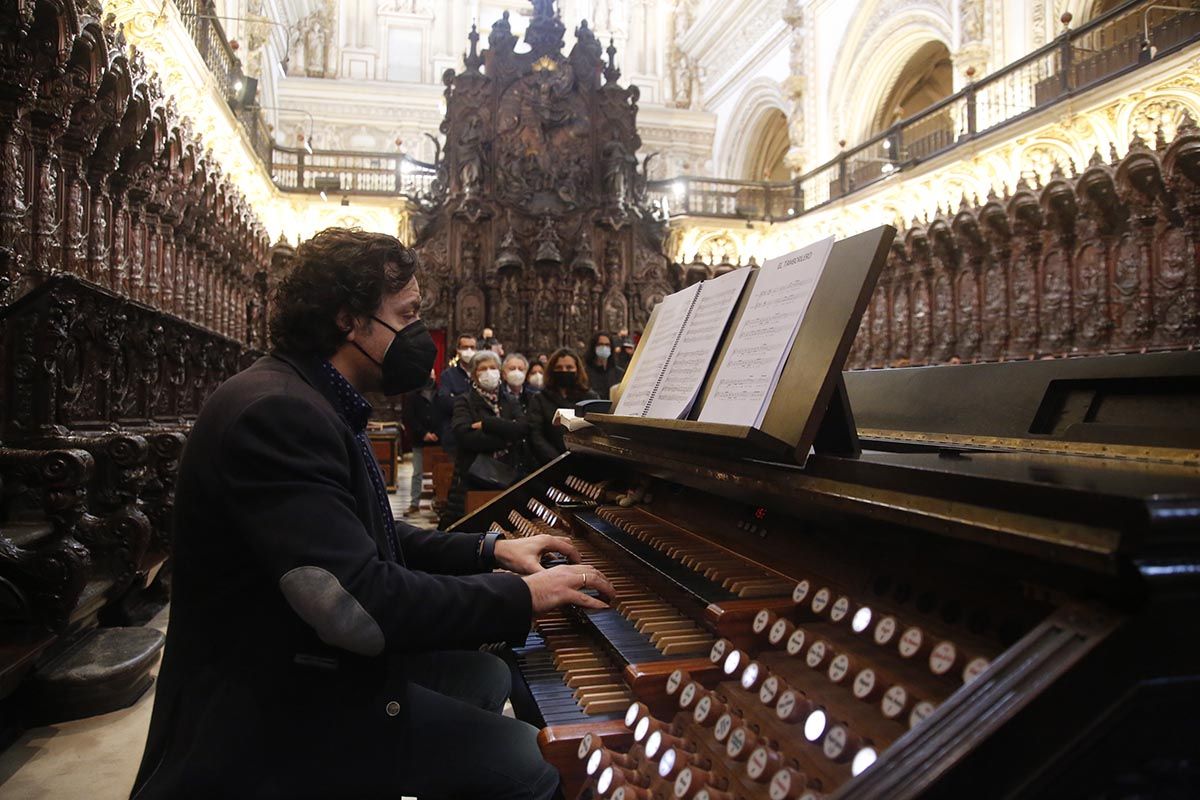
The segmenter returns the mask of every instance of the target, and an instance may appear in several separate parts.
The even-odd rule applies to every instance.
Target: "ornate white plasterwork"
[[[781,34],[784,30],[783,15],[786,0],[741,0],[726,4],[708,15],[704,15],[689,29],[682,45],[687,55],[698,61],[702,77],[702,93],[706,105],[710,107],[740,68],[762,54],[764,41],[767,37]]]

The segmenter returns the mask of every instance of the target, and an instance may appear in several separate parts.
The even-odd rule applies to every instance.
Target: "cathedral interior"
[[[1013,606],[1013,630],[990,642],[984,622],[961,635],[954,671],[1015,663],[1032,635],[1035,600],[1056,620],[1071,603],[1111,598],[1154,595],[1155,621],[1094,645],[1115,673],[1135,672],[1118,653],[1167,650],[1197,628],[1171,601],[1195,603],[1200,492],[1200,78],[1200,3],[1139,0],[6,0],[0,10],[0,748],[0,797],[127,798],[142,751],[170,596],[174,494],[181,455],[206,397],[268,350],[271,303],[302,242],[329,226],[392,234],[418,254],[423,318],[438,348],[438,373],[454,358],[458,336],[491,330],[509,354],[590,348],[595,333],[637,341],[665,296],[833,235],[840,240],[883,225],[896,229],[841,368],[861,435],[902,456],[952,440],[954,452],[1001,449],[1030,481],[1091,458],[1108,470],[1058,496],[1041,486],[990,507],[987,486],[949,477],[941,511],[928,508],[915,470],[894,484],[862,465],[772,479],[758,465],[702,468],[604,440],[580,450],[638,456],[656,480],[676,480],[698,496],[656,494],[655,518],[695,528],[709,488],[772,514],[807,500],[849,520],[851,497],[820,482],[855,485],[859,527],[912,525],[964,548],[986,546],[970,536],[1030,529],[1003,558],[1041,558],[1026,578],[980,579],[978,607]],[[1146,668],[1148,677],[1111,688],[1129,699],[1064,745],[1060,761],[1039,761],[1011,740],[1057,730],[1063,709],[1099,702],[1093,649],[1064,650],[1038,674],[1064,676],[1049,690],[1025,676],[1006,695],[1030,698],[990,727],[960,721],[967,701],[924,674],[913,680],[934,715],[919,727],[844,715],[871,756],[810,764],[787,735],[758,731],[783,766],[769,784],[724,775],[720,748],[701,794],[675,783],[676,798],[1010,797],[1183,798],[1200,791],[1194,658]],[[624,797],[668,798],[671,784],[638,777],[624,740],[605,732],[619,781],[563,777],[563,798]],[[748,626],[761,607],[773,623],[783,607],[744,599],[711,637],[754,657]],[[464,518],[516,534],[563,519],[525,496],[500,515]],[[392,432],[390,484],[411,472],[395,408],[380,400],[376,422]],[[856,563],[833,538],[813,550],[852,593]],[[1090,367],[1119,363],[1111,395],[1041,396],[1047,385],[1110,386]],[[593,461],[569,478],[578,495],[607,496]],[[976,781],[1010,756],[1022,779],[989,789]],[[671,683],[644,699],[633,682],[621,688],[663,720]],[[1000,419],[1029,401],[1034,422],[1009,432]],[[796,583],[797,569],[720,540]],[[1166,565],[1133,588],[1117,579],[1150,563]],[[940,613],[950,637],[975,606]],[[716,705],[737,700],[691,668]],[[848,664],[870,662],[866,645],[849,644]],[[1036,403],[1012,389],[1019,376],[1038,388]],[[809,793],[778,783],[804,773]],[[392,505],[422,507],[404,488]],[[954,514],[983,507],[970,526]],[[901,375],[938,376],[919,387]],[[1014,459],[1064,459],[1041,467]]]

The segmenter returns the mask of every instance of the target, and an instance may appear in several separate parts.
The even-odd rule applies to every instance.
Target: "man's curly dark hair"
[[[376,313],[384,296],[399,291],[414,277],[418,263],[416,253],[391,235],[335,227],[323,230],[299,246],[292,266],[275,290],[270,318],[270,340],[274,350],[300,355],[313,355],[324,359],[333,355],[345,340],[346,334],[337,324],[338,313],[345,310],[355,317],[370,317]]]

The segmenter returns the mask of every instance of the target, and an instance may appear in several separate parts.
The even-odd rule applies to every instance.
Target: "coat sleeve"
[[[389,652],[473,647],[492,641],[523,642],[531,623],[531,597],[521,577],[502,572],[461,577],[429,574],[380,558],[374,539],[357,516],[350,474],[351,451],[334,423],[302,399],[280,394],[258,399],[242,411],[223,433],[216,468],[223,483],[227,501],[249,550],[275,582],[291,607],[327,643],[365,656]],[[447,545],[447,551],[462,548],[461,539]]]
[[[501,436],[489,433],[484,428],[476,429],[472,428],[473,423],[477,421],[470,404],[468,393],[455,398],[452,428],[456,444],[459,448],[478,453],[501,450],[507,447],[509,442]]]
[[[552,422],[554,410],[551,403],[544,397],[539,394],[531,400],[528,416],[528,422],[530,429],[529,440],[534,456],[539,464],[545,464],[559,456],[557,448],[547,435],[547,431]]]
[[[435,428],[439,434],[450,427],[450,422],[453,412],[455,400],[455,396],[450,385],[449,370],[445,370],[437,384],[437,389],[433,399],[432,415]]]
[[[423,529],[395,519],[395,528],[408,568],[441,575],[469,575],[479,573],[478,552],[482,533],[462,533]]]
[[[529,427],[524,414],[520,409],[519,402],[514,399],[509,407],[513,414],[513,419],[493,416],[485,416],[482,421],[483,425],[482,430],[487,434],[500,437],[508,444],[519,442],[529,434]]]

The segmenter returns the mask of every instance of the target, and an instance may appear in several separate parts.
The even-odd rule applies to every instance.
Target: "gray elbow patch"
[[[280,578],[279,583],[283,595],[295,612],[314,629],[323,642],[360,655],[373,656],[383,652],[385,641],[381,628],[355,597],[348,592],[332,573],[315,565],[293,568]]]

